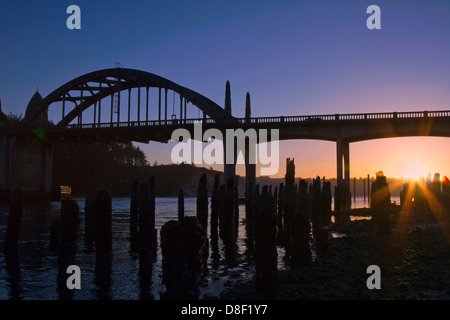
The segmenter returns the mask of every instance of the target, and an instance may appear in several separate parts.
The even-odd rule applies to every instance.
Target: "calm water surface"
[[[53,202],[46,205],[29,205],[24,208],[20,245],[20,272],[18,276],[10,276],[5,269],[5,260],[3,252],[8,212],[8,204],[0,204],[0,300],[15,298],[20,299],[40,299],[51,300],[59,298],[57,287],[58,263],[58,258],[50,253],[50,226],[60,213],[60,202]],[[113,198],[112,206],[113,210],[113,259],[111,279],[112,283],[107,296],[112,299],[136,300],[148,295],[140,285],[139,266],[138,256],[129,252],[129,208],[130,202],[128,198]],[[245,217],[245,206],[240,206],[240,221],[236,243],[232,248],[225,247],[220,239],[216,244],[210,242],[210,253],[208,262],[209,274],[201,284],[201,298],[211,297],[218,297],[224,288],[238,281],[247,281],[251,279],[254,273],[253,260],[253,252],[247,248],[246,242],[245,227],[241,220]],[[84,198],[75,198],[80,206],[80,227],[77,243],[77,254],[74,262],[81,268],[81,290],[74,290],[73,299],[98,299],[100,294],[97,287],[94,283],[95,251],[89,252],[84,243]],[[156,198],[156,227],[158,234],[158,251],[157,260],[152,267],[151,285],[150,294],[155,299],[160,299],[160,293],[165,290],[161,282],[161,254],[159,246],[159,230],[168,220],[177,220],[177,198]],[[196,198],[185,198],[185,216],[196,216]],[[284,250],[279,247],[278,252],[279,269],[287,268],[284,262]],[[368,205],[359,197],[352,207],[364,207]]]

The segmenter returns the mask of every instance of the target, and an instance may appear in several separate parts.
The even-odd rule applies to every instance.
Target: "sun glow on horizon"
[[[407,178],[409,178],[413,180],[418,180],[423,177],[426,177],[430,172],[430,170],[426,167],[420,163],[416,161],[416,162],[407,163],[403,170],[402,175],[402,177]]]

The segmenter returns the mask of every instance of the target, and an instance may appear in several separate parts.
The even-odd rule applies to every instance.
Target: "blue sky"
[[[196,91],[223,105],[225,82],[231,81],[233,115],[244,116],[245,92],[250,91],[252,98],[252,115],[257,116],[288,115],[450,109],[450,1],[384,1],[380,0],[328,1],[69,1],[20,1],[1,0],[0,5],[0,96],[4,112],[24,113],[26,105],[38,86],[41,94],[45,96],[67,81],[90,71],[113,67],[116,61],[124,66],[155,73]],[[282,157],[292,155],[305,163],[298,168],[299,175],[333,174],[335,149],[332,143],[312,141],[282,142]],[[395,150],[408,144],[423,149],[425,154],[435,154],[441,149],[449,150],[450,142],[440,138],[416,138],[412,139],[396,139],[398,144],[382,140],[356,144],[351,147],[352,158],[361,168],[361,176],[385,166],[380,158],[370,166],[362,155],[391,144]],[[166,162],[170,156],[170,146],[153,143],[141,147],[149,154],[150,161]],[[67,30],[66,25],[66,8],[72,3],[81,7],[82,30]],[[366,29],[366,8],[372,4],[380,5],[382,30]],[[432,168],[443,171],[449,168],[433,160]],[[402,161],[388,166],[402,168]],[[419,163],[432,161],[416,156]],[[404,150],[411,156],[413,150]]]

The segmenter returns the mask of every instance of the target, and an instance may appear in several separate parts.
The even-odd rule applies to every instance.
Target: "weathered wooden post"
[[[331,189],[330,182],[324,182],[321,194],[321,218],[320,227],[316,231],[314,236],[315,238],[316,251],[319,253],[325,252],[328,248],[328,226],[331,222]]]
[[[137,180],[133,181],[130,203],[130,246],[131,252],[137,252],[138,248],[138,226],[139,216],[138,212],[139,208],[138,196],[139,190],[139,184]]]
[[[149,179],[150,202],[150,224],[151,234],[150,236],[152,247],[151,247],[153,258],[156,259],[157,247],[157,232],[155,227],[156,209],[156,201],[155,180],[155,176],[151,176]]]
[[[321,193],[320,178],[318,177],[315,179],[313,179],[313,183],[311,193],[311,198],[312,222],[313,234],[315,238],[317,230],[321,228],[323,224],[322,221],[322,204],[321,202],[322,198]]]
[[[252,181],[250,181],[249,184],[248,188],[246,192],[246,225],[247,239],[252,240],[254,240],[255,231],[254,204],[254,186]]]
[[[363,179],[363,193],[364,197],[363,198],[364,202],[366,202],[366,182],[364,178]]]
[[[67,273],[68,266],[75,264],[76,247],[76,243],[79,224],[79,207],[76,201],[71,199],[66,198],[61,201],[61,216],[60,245],[58,257],[58,265],[57,288],[59,299],[64,300],[73,298],[73,291],[68,290],[66,283],[69,276]]]
[[[331,188],[331,184],[328,180],[323,183],[322,194],[322,207],[323,225],[327,225],[331,223],[332,209],[332,199]]]
[[[335,186],[335,204],[334,211],[335,223],[340,224],[342,224],[350,221],[349,219],[348,212],[346,208],[346,202],[347,188],[342,186]]]
[[[161,250],[163,259],[162,261],[163,283],[166,287],[166,292],[162,294],[161,299],[168,300],[172,299],[183,300],[193,300],[198,299],[200,291],[199,290],[198,281],[201,276],[203,257],[203,251],[206,245],[206,235],[203,228],[199,225],[197,218],[192,217],[186,217],[178,222],[172,220],[166,223],[161,229]]]
[[[277,210],[278,208],[277,215],[278,235],[278,240],[281,241],[284,232],[283,219],[283,214],[284,204],[283,200],[284,188],[284,184],[282,183],[281,182],[278,191],[278,199]]]
[[[301,179],[299,182],[299,190],[296,201],[296,208],[292,220],[292,231],[290,236],[291,248],[291,264],[293,268],[310,264],[312,260],[312,255],[309,242],[309,235],[311,228],[308,211],[309,211],[309,206],[308,185],[305,180]]]
[[[60,264],[68,265],[72,264],[76,251],[76,243],[79,224],[79,207],[76,201],[72,199],[63,199],[61,202],[61,243],[60,247],[59,260]]]
[[[10,197],[9,210],[8,221],[6,233],[5,245],[4,249],[5,259],[6,264],[8,273],[13,274],[17,274],[19,271],[19,241],[22,222],[23,205],[24,197],[24,191],[16,187],[11,193]]]
[[[441,221],[449,221],[450,219],[450,183],[449,178],[445,176],[443,179],[442,184],[442,205],[444,210],[442,212]]]
[[[376,180],[372,183],[371,206],[371,210],[372,218],[375,223],[378,235],[382,235],[388,234],[391,232],[390,219],[391,210],[390,209],[390,190],[383,172],[376,172]]]
[[[147,183],[142,183],[138,189],[138,219],[139,229],[138,234],[139,246],[139,270],[140,288],[141,296],[145,299],[151,298],[151,294],[149,293],[151,285],[152,269],[152,257],[156,258],[156,236],[154,228],[155,222],[155,181],[154,176],[149,178]]]
[[[224,242],[228,242],[232,240],[233,232],[234,202],[234,188],[233,177],[230,177],[227,181],[227,187],[226,185],[225,195],[223,219],[224,220],[223,227],[224,227],[222,231],[222,223],[221,226],[221,232],[222,238]]]
[[[203,173],[200,178],[197,195],[197,220],[200,226],[203,230],[201,231],[207,236],[208,216],[208,196],[207,181],[207,177],[205,173]],[[208,241],[203,251],[202,269],[201,271],[202,275],[206,275],[208,272],[207,265],[207,261],[209,253],[209,249],[208,240],[206,236],[204,241]]]
[[[138,196],[139,218],[139,234],[138,232],[139,240],[139,253],[145,254],[151,251],[152,247],[152,239],[153,241],[152,233],[153,229],[151,224],[150,199],[149,184],[146,182],[140,184],[139,189]]]
[[[85,240],[86,248],[87,248],[89,252],[92,248],[93,243],[95,239],[95,215],[93,209],[93,203],[95,195],[98,191],[97,189],[90,189],[86,197],[84,210],[85,212]]]
[[[277,222],[276,217],[273,212],[273,199],[269,196],[267,186],[264,186],[261,195],[257,197],[255,205],[256,215],[256,248],[255,257],[256,285],[257,291],[265,297],[270,297],[274,295],[277,290],[278,285],[277,262],[276,235],[276,228]]]
[[[180,189],[178,193],[178,221],[181,221],[184,217],[184,193],[182,189]]]
[[[213,239],[217,239],[218,235],[219,214],[220,196],[220,189],[219,174],[216,174],[215,177],[214,182],[214,186],[211,198],[211,238]]]
[[[219,192],[219,232],[222,239],[226,229],[226,189],[225,185],[220,185]]]
[[[291,222],[293,214],[295,210],[296,195],[295,184],[295,168],[294,159],[287,158],[286,161],[285,187],[284,192],[284,214],[283,221],[284,229],[288,236],[288,238],[291,238]],[[286,253],[288,255],[290,255],[290,242],[287,242]]]
[[[95,218],[95,241],[96,253],[95,276],[94,281],[98,287],[98,299],[108,299],[110,296],[111,280],[112,258],[112,200],[109,191],[105,190],[97,190],[93,200],[93,211]]]
[[[205,173],[203,173],[200,178],[197,193],[197,219],[201,226],[202,225],[205,229],[205,231],[207,231],[208,219],[208,196],[207,181],[207,177]]]

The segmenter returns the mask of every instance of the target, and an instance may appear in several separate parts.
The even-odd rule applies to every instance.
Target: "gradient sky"
[[[26,105],[38,86],[41,94],[45,96],[67,81],[91,71],[113,67],[117,61],[125,67],[143,70],[162,76],[202,94],[223,106],[225,82],[231,81],[233,115],[243,117],[246,91],[251,93],[253,116],[295,115],[430,110],[450,110],[450,2],[406,0],[299,1],[41,1],[1,0],[0,5],[0,97],[5,113],[24,113]],[[384,139],[350,144],[351,176],[361,177],[382,169],[388,176],[402,177],[424,175],[429,172],[450,175],[450,163],[447,158],[450,142],[448,138],[414,138]],[[282,142],[280,148],[280,170],[278,176],[284,176],[285,157],[296,157],[296,176],[309,177],[316,175],[336,177],[335,144],[330,142],[298,140]],[[170,163],[170,152],[174,143],[139,145],[148,155],[149,162]],[[82,30],[67,30],[66,25],[66,8],[73,3],[81,7]],[[366,9],[371,3],[381,7],[381,30],[367,30],[366,25]],[[243,175],[242,167],[237,172]]]

